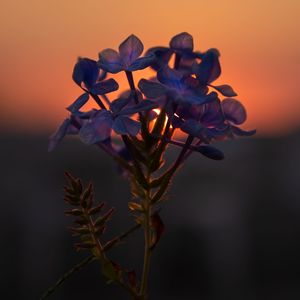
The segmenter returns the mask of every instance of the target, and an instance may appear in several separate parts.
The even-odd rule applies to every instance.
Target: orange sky
[[[248,110],[248,121],[244,128],[257,128],[260,133],[265,134],[281,133],[297,128],[300,124],[300,98],[299,94],[300,78],[300,0],[294,0],[218,0],[210,1],[194,0],[190,1],[166,0],[139,1],[135,0],[69,0],[17,0],[13,1],[2,0],[0,16],[0,65],[0,113],[1,131],[10,129],[20,131],[52,131],[66,115],[64,108],[73,101],[80,92],[79,88],[72,82],[71,75],[74,63],[79,55],[96,59],[99,51],[107,47],[116,48],[131,32],[140,37],[146,48],[157,45],[167,45],[171,37],[177,33],[184,31],[191,33],[194,37],[196,49],[203,51],[212,47],[218,48],[221,53],[222,76],[216,83],[227,83],[233,86]]]

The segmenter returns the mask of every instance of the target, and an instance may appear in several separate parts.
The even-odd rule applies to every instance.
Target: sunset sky
[[[190,0],[181,1],[173,0],[149,1],[127,0],[87,0],[83,1],[39,0],[2,0],[0,15],[0,65],[0,113],[1,131],[28,131],[32,132],[53,131],[58,124],[68,113],[64,110],[81,92],[71,79],[72,70],[78,56],[89,57],[97,60],[99,50],[106,48],[116,48],[129,34],[134,33],[143,41],[145,49],[158,45],[167,45],[171,37],[179,32],[186,31],[194,36],[195,48],[202,51],[212,47],[218,48],[221,53],[222,74],[216,83],[226,83],[232,85],[238,94],[237,98],[245,104],[248,112],[248,120],[244,128],[248,129],[257,128],[260,134],[279,134],[300,128],[300,0],[216,0],[212,1]],[[122,76],[118,76],[121,81],[121,87],[128,88]],[[138,72],[137,77],[143,77],[144,72]]]

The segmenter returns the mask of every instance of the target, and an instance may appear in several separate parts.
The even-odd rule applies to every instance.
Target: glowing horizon
[[[98,52],[105,48],[116,48],[129,34],[134,33],[143,41],[145,49],[155,45],[167,45],[171,37],[179,32],[186,31],[194,36],[195,48],[201,51],[217,47],[221,53],[222,74],[216,83],[226,83],[233,86],[248,111],[248,120],[244,128],[248,129],[257,128],[260,134],[277,134],[300,127],[300,102],[297,94],[300,76],[299,64],[300,60],[300,2],[295,0],[263,1],[214,1],[214,3],[201,3],[201,1],[186,1],[184,6],[177,0],[160,2],[156,0],[143,2],[135,0],[127,1],[88,0],[84,2],[75,0],[71,1],[44,1],[31,0],[23,1],[5,2],[1,14],[0,39],[1,37],[0,60],[2,69],[0,73],[1,117],[1,130],[19,130],[32,132],[53,131],[67,113],[64,109],[82,92],[72,81],[71,77],[73,66],[78,56],[88,57],[97,59]],[[126,80],[121,80],[121,89],[127,88]],[[144,72],[137,72],[136,76],[140,78]]]

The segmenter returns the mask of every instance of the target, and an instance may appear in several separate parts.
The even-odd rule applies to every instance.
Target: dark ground
[[[219,147],[225,151],[226,159],[221,162],[211,161],[197,154],[192,157],[177,176],[170,192],[170,199],[163,208],[161,214],[166,226],[166,232],[153,256],[150,287],[150,300],[213,300],[284,299],[289,300],[300,299],[300,133],[279,138],[259,139],[252,138],[222,143]],[[63,171],[68,170],[87,181],[92,180],[96,187],[96,198],[115,206],[118,210],[111,222],[111,227],[108,232],[123,232],[132,222],[127,213],[127,204],[129,193],[126,181],[117,175],[114,169],[114,163],[97,149],[82,145],[76,140],[66,140],[53,154],[46,153],[47,137],[2,135],[0,152],[1,164],[0,189],[1,193],[1,260],[0,283],[1,299],[38,299],[44,290],[55,282],[61,274],[85,257],[87,253],[74,253],[73,240],[66,228],[71,222],[63,213],[66,207],[63,201]],[[73,277],[50,298],[54,300],[71,299],[91,299],[120,300],[128,298],[119,288],[105,284],[96,262]],[[141,264],[143,239],[141,233],[136,233],[128,241],[113,252],[111,256],[128,265]]]

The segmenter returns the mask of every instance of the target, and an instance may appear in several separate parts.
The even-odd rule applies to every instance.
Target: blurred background
[[[214,46],[221,51],[222,75],[217,83],[227,83],[234,87],[248,111],[248,119],[244,129],[258,129],[257,137],[232,141],[216,145],[224,151],[226,159],[220,162],[211,161],[195,153],[176,178],[170,192],[169,200],[163,208],[161,214],[166,226],[166,231],[153,258],[150,287],[150,299],[213,299],[300,299],[300,114],[299,86],[300,82],[300,2],[296,0],[194,1],[170,1],[104,0],[68,1],[46,0],[10,1],[2,0],[0,15],[0,108],[1,165],[0,180],[1,200],[0,223],[2,235],[0,253],[0,288],[3,299],[36,299],[66,271],[85,257],[85,253],[74,253],[73,240],[66,228],[71,222],[62,214],[66,208],[63,200],[64,170],[68,170],[87,181],[95,182],[97,199],[117,208],[108,233],[120,233],[133,223],[127,212],[129,190],[126,182],[116,172],[114,163],[96,148],[83,146],[77,139],[68,139],[53,153],[47,153],[48,136],[67,115],[65,109],[81,92],[71,80],[73,66],[78,56],[97,59],[98,52],[105,48],[116,48],[129,34],[134,33],[143,40],[146,49],[155,45],[167,45],[171,37],[185,30],[194,36],[195,48],[204,51]],[[75,275],[49,299],[127,299],[123,291],[104,283],[98,264],[94,263]],[[142,233],[136,233],[123,245],[114,250],[111,254],[126,266],[137,266],[142,262]],[[118,78],[123,90],[128,87],[121,74]],[[136,78],[147,77],[147,72],[137,72]],[[176,156],[176,149],[170,148],[170,157]]]

